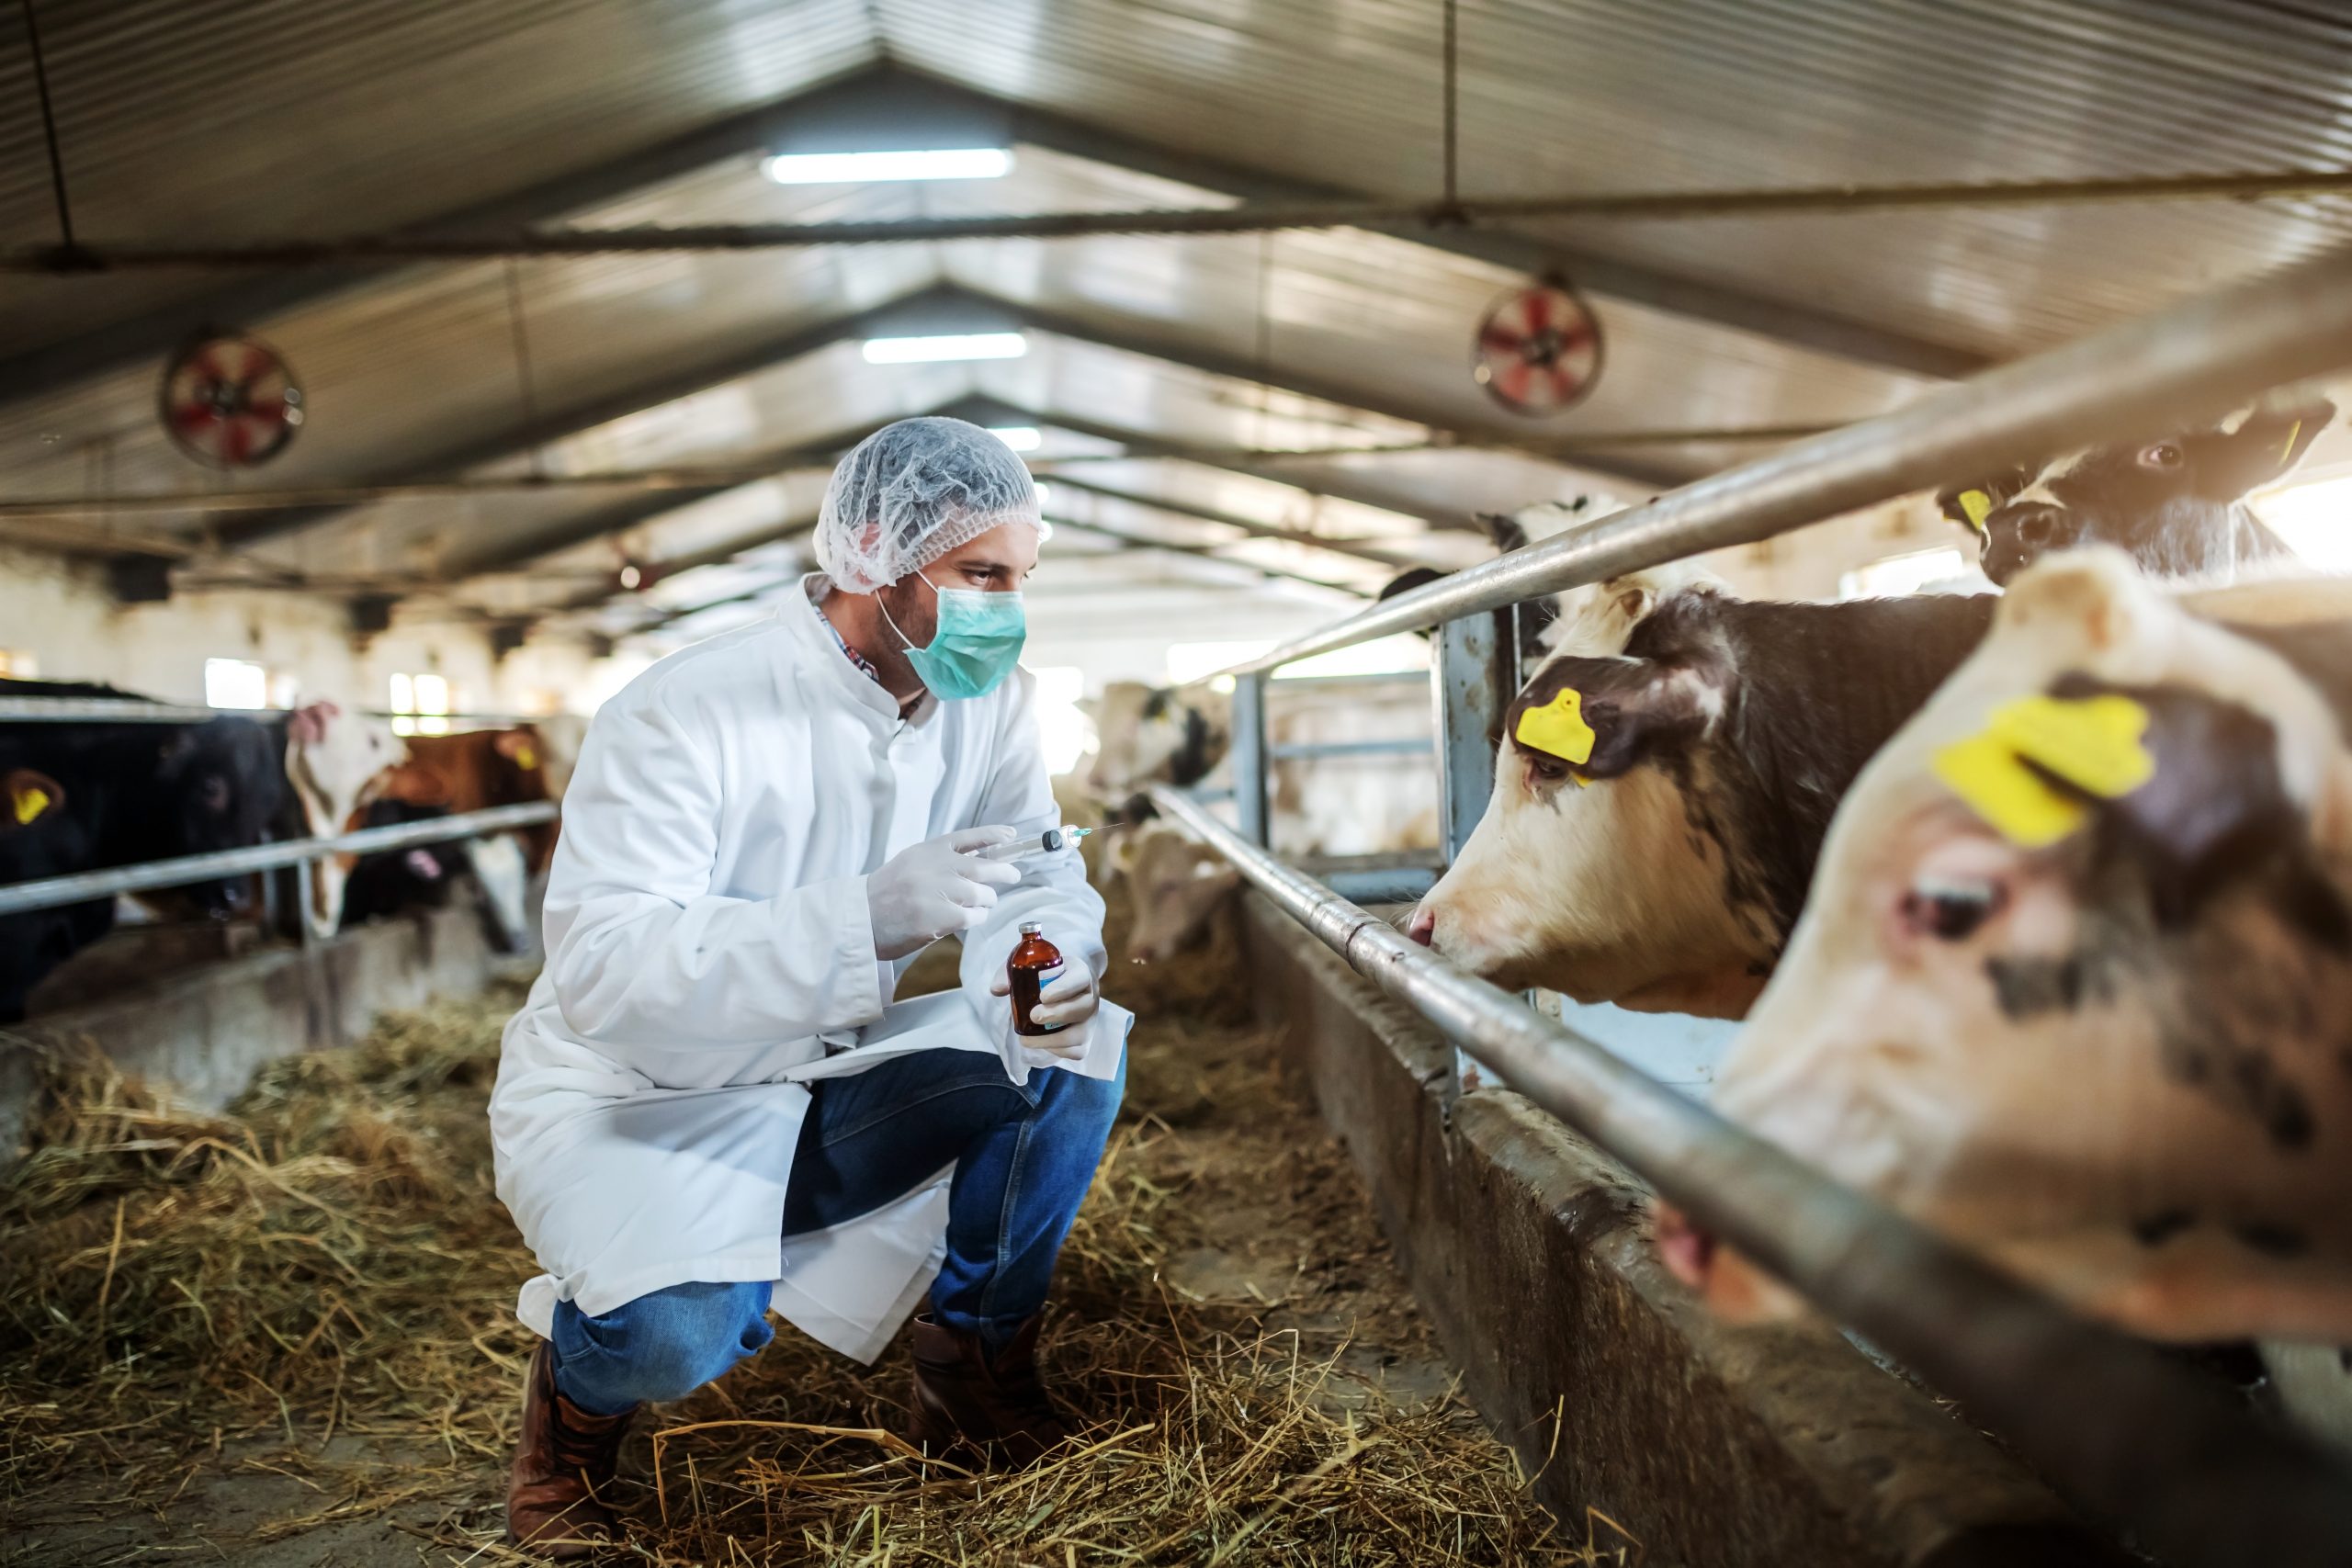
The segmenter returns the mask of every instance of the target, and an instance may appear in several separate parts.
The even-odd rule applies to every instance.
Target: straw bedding
[[[227,1115],[189,1114],[91,1062],[62,1064],[29,1158],[0,1185],[0,1562],[94,1562],[184,1557],[253,1564],[523,1562],[498,1543],[499,1502],[529,1339],[508,1309],[530,1266],[492,1194],[484,1112],[501,1023],[519,995],[500,994],[386,1021],[361,1048],[279,1064]],[[640,1419],[621,1479],[630,1540],[615,1560],[670,1564],[1498,1563],[1575,1560],[1514,1464],[1453,1393],[1336,1149],[1279,1089],[1264,1037],[1160,1002],[1131,971],[1113,989],[1141,1011],[1127,1111],[1067,1252],[1042,1353],[1088,1428],[1082,1446],[1026,1475],[978,1476],[916,1461],[895,1438],[908,1372],[903,1341],[871,1370],[850,1364],[789,1333],[723,1384]],[[1191,972],[1170,976],[1197,1001],[1232,994]]]

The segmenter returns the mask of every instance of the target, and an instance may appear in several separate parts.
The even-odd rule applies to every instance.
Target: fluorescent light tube
[[[1001,147],[914,151],[773,155],[763,161],[763,169],[769,179],[786,185],[996,178],[1010,173],[1012,162],[1011,151]]]
[[[1025,336],[1018,332],[872,338],[864,343],[863,356],[869,364],[895,364],[1018,358],[1026,353]]]

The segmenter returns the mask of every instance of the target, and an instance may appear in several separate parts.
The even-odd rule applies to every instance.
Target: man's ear
[[[1555,658],[1537,671],[1506,714],[1505,733],[1517,747],[1565,760],[1589,779],[1619,777],[1639,764],[1702,737],[1724,709],[1729,676],[1717,666],[1644,659],[1571,657]]]
[[[2324,398],[2313,397],[2283,406],[2258,405],[2234,431],[2216,431],[2194,440],[2199,488],[2205,493],[2220,499],[2237,499],[2291,472],[2336,415],[2335,404]]]
[[[1935,501],[1944,518],[1968,530],[1982,541],[1987,535],[1986,518],[2030,484],[2031,476],[2019,468],[1992,479],[1948,488],[1939,491]]]
[[[2146,782],[2112,801],[2086,796],[2098,818],[2100,859],[2127,858],[2145,874],[2159,925],[2175,929],[2187,925],[2214,895],[2244,877],[2284,872],[2282,913],[2335,952],[2352,953],[2352,910],[2317,867],[2305,811],[2288,795],[2279,769],[2278,731],[2270,720],[2242,705],[2199,692],[2175,687],[2120,687],[2070,675],[2053,686],[2052,695],[2075,699],[2108,694],[2124,695],[2143,707],[2149,719],[2141,741],[2154,768]]]
[[[0,776],[0,832],[28,827],[63,809],[66,799],[65,790],[54,779],[35,770],[21,767],[8,770]]]

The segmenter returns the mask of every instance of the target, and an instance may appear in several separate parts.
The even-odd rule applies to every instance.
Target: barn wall
[[[1419,1017],[1383,997],[1303,929],[1254,895],[1245,904],[1253,994],[1350,1158],[1474,1405],[1535,1478],[1535,1492],[1579,1540],[1595,1508],[1643,1543],[1640,1561],[1707,1568],[1783,1562],[1823,1568],[2018,1568],[2121,1562],[2071,1519],[2046,1490],[1930,1398],[1883,1371],[1831,1329],[1813,1323],[1733,1329],[1714,1320],[1666,1274],[1647,1239],[1641,1185],[1612,1160],[1517,1095],[1492,1089],[1451,1096],[1448,1045]],[[1623,1543],[1605,1529],[1597,1539],[1607,1562]]]
[[[304,697],[330,697],[349,706],[381,707],[392,671],[436,671],[450,680],[460,705],[481,712],[544,707],[549,696],[562,708],[582,709],[597,682],[584,647],[536,642],[494,663],[482,628],[398,617],[390,629],[356,647],[345,604],[322,595],[227,591],[181,592],[162,604],[118,604],[96,565],[42,552],[0,547],[0,650],[32,654],[41,678],[105,681],[165,701],[202,702],[204,660],[213,657],[244,659],[295,674]]]

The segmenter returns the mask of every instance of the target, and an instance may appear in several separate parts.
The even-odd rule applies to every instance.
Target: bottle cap
[[[1042,924],[1038,922],[1022,922],[1019,929],[1022,935],[1038,935],[1042,933]]]

